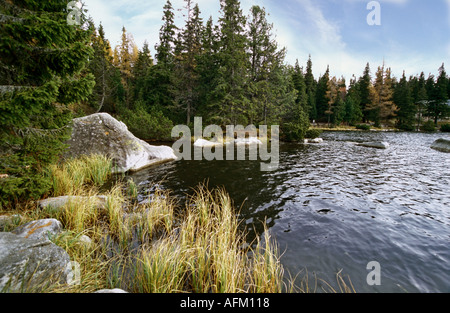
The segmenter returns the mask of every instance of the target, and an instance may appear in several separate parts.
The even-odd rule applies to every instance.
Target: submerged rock
[[[50,242],[38,239],[24,238],[11,233],[0,233],[0,291],[7,292],[22,292],[39,291],[52,284],[60,283],[66,284],[68,276],[72,274],[69,255],[61,248]]]
[[[197,147],[211,147],[222,146],[223,144],[219,142],[214,142],[203,139],[199,139],[195,141],[194,146]]]
[[[373,148],[380,149],[385,149],[389,148],[390,144],[386,142],[376,141],[377,142],[373,142],[359,143],[358,146]]]
[[[71,139],[68,141],[69,147],[66,157],[79,157],[83,155],[100,154],[108,156],[114,160],[113,173],[124,173],[130,171],[136,171],[153,165],[172,161],[177,159],[176,155],[171,147],[163,146],[152,146],[134,136],[127,128],[125,124],[115,119],[107,113],[99,113],[73,120],[73,127]]]
[[[438,151],[442,152],[446,152],[449,153],[450,151],[450,140],[444,139],[438,139],[432,144],[431,148]]]
[[[306,144],[311,143],[309,144],[314,144],[323,143],[324,140],[321,138],[316,138],[312,139],[304,139],[304,143]]]
[[[238,145],[260,145],[264,144],[257,138],[255,137],[251,137],[243,139],[241,138],[235,139],[235,144]]]

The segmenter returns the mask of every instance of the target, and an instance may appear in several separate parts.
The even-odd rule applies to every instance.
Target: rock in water
[[[195,141],[194,146],[197,147],[212,147],[223,146],[223,144],[218,142],[214,142],[202,139],[199,139]]]
[[[67,283],[67,278],[72,272],[70,265],[70,257],[63,249],[50,242],[37,239],[23,238],[11,233],[0,233],[0,291],[7,292],[34,292],[42,290],[46,286],[56,283]]]
[[[450,153],[450,140],[444,139],[438,139],[432,144],[431,148],[438,151]]]
[[[83,155],[102,154],[111,157],[114,161],[113,173],[124,173],[130,171],[137,171],[149,166],[166,162],[176,160],[177,158],[172,148],[165,146],[152,146],[144,141],[137,138],[128,130],[125,124],[115,119],[107,113],[99,113],[73,120],[73,127],[71,139],[67,142],[69,145],[69,149],[65,156],[68,157],[79,157]]]
[[[386,149],[390,147],[389,143],[385,142],[380,142],[376,141],[378,142],[369,142],[357,144],[360,146],[372,148],[381,149]]]

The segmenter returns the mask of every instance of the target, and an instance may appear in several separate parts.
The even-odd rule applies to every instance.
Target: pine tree
[[[154,65],[149,46],[147,41],[145,41],[142,50],[138,51],[138,56],[134,67],[133,68],[132,72],[133,81],[132,79],[133,97],[133,101],[139,101],[144,102],[145,106],[149,106],[146,99],[149,99],[150,95],[146,82],[147,77],[152,66]]]
[[[362,121],[363,115],[361,109],[360,102],[359,89],[359,84],[358,84],[355,76],[354,75],[352,80],[351,78],[348,91],[346,96],[345,103],[345,111],[343,121],[351,125],[355,125]]]
[[[283,64],[286,52],[285,49],[278,49],[278,45],[272,34],[273,24],[268,23],[265,9],[258,6],[253,6],[250,11],[251,12],[248,25],[248,48],[251,62],[250,65],[249,95],[250,101],[247,113],[250,123],[261,122],[267,125],[269,121],[275,122],[279,117],[279,112],[278,107],[293,96],[284,88],[285,80],[284,64]]]
[[[428,97],[426,89],[426,82],[424,73],[422,72],[419,78],[415,77],[411,78],[409,83],[412,88],[412,95],[413,101],[416,106],[417,116],[417,125],[416,130],[419,131],[422,124],[422,120],[426,103],[427,103]]]
[[[95,113],[103,110],[111,112],[113,110],[115,99],[113,97],[113,78],[115,69],[113,66],[113,53],[109,42],[106,38],[103,26],[100,24],[98,31],[95,28],[94,22],[90,21],[90,28],[92,32],[91,43],[95,54],[88,64],[89,72],[93,74],[96,82],[94,90],[90,97],[89,102]]]
[[[164,113],[169,113],[174,108],[176,91],[175,87],[175,75],[174,68],[175,56],[174,51],[177,41],[176,36],[177,28],[174,22],[174,9],[170,1],[171,0],[167,0],[164,9],[162,21],[164,22],[160,30],[159,36],[160,42],[156,46],[156,59],[157,63],[150,69],[147,79],[147,85],[149,89],[150,98],[147,100],[155,107],[164,110]]]
[[[336,77],[334,77],[329,80],[328,81],[327,86],[326,97],[328,106],[325,112],[326,115],[328,120],[328,125],[330,128],[331,124],[331,117],[334,113],[334,107],[337,103],[339,98],[339,88],[338,83]]]
[[[410,87],[406,78],[405,73],[403,75],[395,89],[394,96],[394,101],[398,107],[397,120],[397,127],[403,130],[410,131],[414,130],[414,126],[416,111],[416,107],[414,104],[412,96]]]
[[[304,106],[305,102],[302,98],[302,94],[304,94],[305,87],[301,80],[300,73],[301,75],[301,70],[299,67],[295,68],[290,67],[285,69],[289,72],[284,74],[284,78],[288,75],[290,79],[281,84],[287,88],[284,91],[286,95],[284,104],[279,107],[281,115],[280,123],[281,137],[283,141],[292,142],[301,141],[305,138],[306,133],[310,126],[309,118]]]
[[[92,49],[89,44],[91,34],[80,26],[67,24],[67,1],[46,1],[28,0],[26,1],[2,1],[0,8],[0,165],[0,203],[17,199],[34,198],[41,197],[49,188],[51,179],[44,174],[47,165],[56,161],[65,148],[63,143],[70,133],[71,113],[67,107],[87,100],[95,83],[94,77],[85,71],[88,58],[92,57]],[[82,26],[86,21],[83,14],[81,20]]]
[[[359,91],[361,111],[363,112],[363,120],[364,122],[368,122],[369,118],[370,107],[371,107],[373,99],[373,91],[371,91],[372,84],[371,80],[370,70],[370,66],[368,62],[367,64],[362,77],[360,78],[358,83],[359,85]]]
[[[308,110],[309,116],[311,120],[316,120],[318,117],[317,113],[316,100],[315,94],[316,92],[316,86],[317,84],[314,78],[314,76],[312,70],[312,64],[311,55],[309,55],[309,58],[307,62],[307,67],[305,75],[306,92],[308,100]]]
[[[249,60],[247,56],[247,39],[245,34],[246,20],[243,14],[238,0],[222,0],[220,1],[222,15],[219,19],[220,31],[218,59],[219,63],[217,85],[213,93],[213,101],[210,108],[215,114],[213,119],[220,124],[248,124],[244,119],[248,109],[249,101],[246,95],[247,93]]]
[[[296,99],[296,104],[297,104],[301,105],[303,109],[307,112],[308,106],[307,87],[306,86],[305,78],[303,74],[302,68],[300,68],[298,60],[296,60],[296,62],[292,76],[294,87],[297,91],[298,93]]]
[[[122,30],[121,42],[117,49],[115,49],[115,54],[114,58],[116,66],[119,70],[121,75],[121,80],[125,93],[125,104],[128,109],[131,105],[132,99],[131,99],[133,75],[133,68],[137,60],[138,56],[138,49],[135,43],[132,35],[128,33],[125,27],[123,27]]]
[[[317,88],[315,96],[316,100],[317,115],[317,119],[320,121],[328,121],[328,116],[326,112],[328,111],[329,107],[329,103],[330,99],[327,96],[328,88],[330,77],[329,72],[330,74],[329,67],[327,67],[327,69],[325,73],[322,77],[320,77],[318,81]]]
[[[206,25],[202,34],[201,43],[201,49],[200,54],[197,59],[197,65],[196,72],[198,76],[198,86],[197,84],[198,100],[197,111],[199,115],[209,119],[211,116],[209,108],[209,104],[212,102],[213,96],[213,92],[217,86],[218,74],[218,52],[219,46],[218,42],[219,32],[217,26],[214,26],[212,17],[210,17],[206,24]]]
[[[393,101],[393,90],[391,72],[391,68],[385,69],[384,63],[383,66],[378,68],[375,81],[374,86],[376,93],[376,101],[372,102],[372,104],[366,107],[371,120],[378,124],[382,121],[386,123],[386,124],[390,124],[390,120],[394,118],[396,115],[397,108]]]
[[[428,105],[428,115],[433,118],[437,127],[439,119],[443,119],[449,116],[450,112],[450,109],[447,103],[449,99],[448,94],[448,78],[446,73],[444,64],[443,63],[439,70],[439,75],[435,83],[427,87],[431,89],[429,93],[430,95]]]
[[[203,29],[203,23],[200,14],[200,10],[197,3],[193,8],[191,0],[185,0],[187,13],[187,18],[185,27],[182,33],[180,33],[181,38],[180,43],[179,64],[177,73],[178,83],[178,93],[177,97],[183,109],[185,110],[187,119],[187,125],[191,124],[191,118],[195,111],[195,105],[198,101],[198,72],[196,71],[198,59],[201,53],[201,44]]]

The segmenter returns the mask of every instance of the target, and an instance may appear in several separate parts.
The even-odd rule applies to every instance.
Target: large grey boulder
[[[49,240],[50,236],[55,236],[63,231],[63,227],[60,221],[53,219],[43,219],[39,220],[33,221],[19,227],[12,231],[12,233],[20,237],[28,239]]]
[[[73,120],[73,127],[71,139],[68,141],[69,147],[66,157],[79,157],[83,155],[100,154],[106,155],[112,158],[114,163],[113,173],[124,173],[130,171],[137,171],[152,165],[163,163],[177,159],[172,148],[165,146],[152,146],[145,142],[135,137],[127,128],[125,124],[115,119],[107,113],[99,113]]]
[[[57,283],[67,284],[68,275],[72,274],[69,255],[61,248],[50,242],[37,239],[24,238],[11,233],[0,233],[0,292],[38,292],[42,290],[47,286]]]
[[[431,148],[438,151],[442,152],[446,152],[449,153],[450,151],[450,140],[444,139],[438,139],[432,144]]]

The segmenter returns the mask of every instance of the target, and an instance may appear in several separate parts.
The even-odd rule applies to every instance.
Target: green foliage
[[[320,137],[323,132],[322,130],[316,129],[310,129],[306,132],[305,137],[305,138],[310,139],[315,139]]]
[[[141,103],[137,103],[135,110],[130,110],[126,109],[122,111],[118,117],[118,119],[125,123],[130,131],[137,137],[143,140],[160,140],[162,141],[171,139],[171,131],[173,127],[173,123],[160,111],[154,108],[150,109],[150,111],[146,111]]]
[[[360,125],[356,125],[356,129],[367,131],[370,131],[371,130],[371,126],[366,124],[358,124]]]
[[[50,182],[43,172],[47,165],[56,161],[65,147],[63,143],[68,137],[70,130],[67,126],[72,118],[69,106],[87,100],[95,83],[93,76],[85,71],[86,64],[93,52],[89,44],[90,32],[79,27],[67,25],[66,1],[36,1],[30,0],[17,2],[3,1],[0,10],[1,19],[0,30],[0,105],[0,173],[4,178],[0,180],[0,203],[39,197],[49,189]]]
[[[430,121],[425,122],[422,127],[421,130],[425,132],[434,132],[436,131],[436,127],[434,122],[430,120]]]
[[[440,131],[443,132],[450,132],[450,124],[446,123],[448,124],[442,124],[440,128]]]

